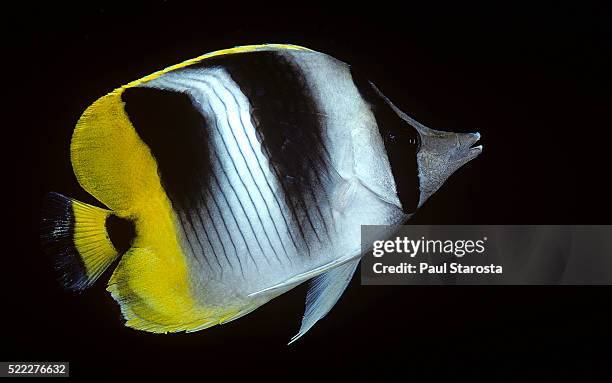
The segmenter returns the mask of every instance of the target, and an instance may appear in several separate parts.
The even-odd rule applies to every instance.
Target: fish
[[[65,288],[79,293],[91,286],[112,266],[106,289],[118,304],[126,327],[154,333],[192,332],[236,320],[304,282],[309,282],[304,313],[299,331],[290,343],[301,337],[330,312],[347,287],[363,255],[360,240],[361,225],[397,225],[406,222],[455,171],[481,153],[480,134],[436,131],[418,122],[396,107],[374,84],[353,67],[329,55],[300,46],[288,44],[262,44],[215,51],[156,72],[109,92],[90,105],[77,121],[70,144],[71,164],[78,183],[100,206],[90,205],[51,191],[46,198],[40,234],[44,249],[55,256],[60,281]]]

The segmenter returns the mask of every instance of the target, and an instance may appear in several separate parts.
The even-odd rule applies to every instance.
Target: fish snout
[[[475,145],[479,141],[481,137],[480,133],[476,132],[477,133],[455,133],[458,137],[459,142],[457,146],[456,151],[457,161],[462,162],[462,165],[477,157],[482,151],[483,147],[482,145]]]
[[[475,145],[481,138],[480,133],[457,133],[433,130],[420,125],[418,129],[421,139],[421,147],[417,155],[417,161],[419,169],[420,195],[419,207],[434,193],[438,190],[447,179],[451,175],[462,166],[478,156],[482,151],[483,145]]]

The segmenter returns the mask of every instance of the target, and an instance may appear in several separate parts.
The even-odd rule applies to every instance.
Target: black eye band
[[[373,109],[375,113],[379,129],[384,142],[385,147],[397,189],[397,193],[405,213],[413,213],[418,206],[420,191],[419,185],[417,156],[420,146],[420,135],[414,128],[397,116],[393,110],[386,104],[382,105],[378,105]]]
[[[395,181],[397,193],[405,213],[413,213],[418,206],[420,193],[418,173],[417,155],[421,144],[421,139],[417,130],[398,116],[388,104],[378,94],[367,79],[351,67],[351,73],[354,82],[364,100],[369,103],[376,120],[380,134],[383,139],[387,155]]]

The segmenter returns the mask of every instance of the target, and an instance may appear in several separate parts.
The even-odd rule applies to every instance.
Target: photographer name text
[[[446,255],[459,259],[467,255],[484,257],[486,249],[487,236],[477,240],[433,240],[422,237],[418,240],[398,237],[393,240],[384,240],[374,241],[371,254],[376,258],[380,258],[386,255],[391,254],[407,256],[412,259],[419,255]],[[372,270],[375,274],[503,274],[503,267],[495,264],[467,265],[457,262],[443,262],[401,262],[393,265],[380,262],[374,262]]]

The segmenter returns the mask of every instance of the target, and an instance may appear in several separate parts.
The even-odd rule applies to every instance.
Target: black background
[[[357,276],[332,312],[296,344],[285,346],[300,324],[306,286],[294,289],[238,321],[192,334],[155,335],[128,329],[121,324],[119,310],[101,282],[80,296],[63,291],[55,281],[50,259],[41,252],[38,242],[39,205],[43,195],[53,190],[89,203],[97,203],[76,184],[69,161],[69,142],[75,122],[88,105],[114,88],[162,68],[213,50],[244,44],[291,43],[322,51],[361,68],[397,106],[424,124],[440,130],[481,132],[484,154],[457,172],[414,218],[412,223],[519,224],[592,224],[609,222],[609,163],[606,146],[610,144],[609,89],[605,76],[610,67],[609,42],[605,28],[610,16],[600,4],[572,5],[557,2],[510,6],[433,4],[428,6],[371,4],[359,10],[351,6],[336,10],[295,4],[274,7],[228,3],[223,9],[201,2],[199,6],[168,1],[136,6],[33,6],[5,13],[10,30],[5,33],[13,67],[5,76],[13,105],[8,112],[16,117],[4,126],[4,153],[12,182],[7,183],[10,226],[4,241],[14,245],[3,256],[4,297],[1,360],[70,361],[72,376],[192,376],[202,378],[325,378],[330,370],[360,377],[383,375],[400,380],[429,380],[435,376],[482,378],[488,381],[521,377],[528,381],[572,374],[583,377],[610,373],[610,288],[587,286],[505,286],[491,287],[361,286]]]

